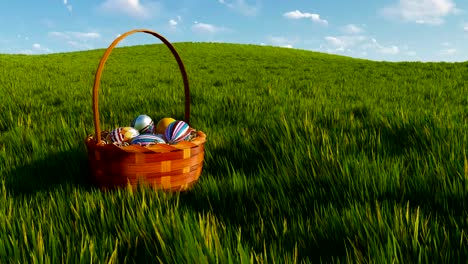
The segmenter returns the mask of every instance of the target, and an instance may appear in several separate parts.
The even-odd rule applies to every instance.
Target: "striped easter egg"
[[[136,145],[147,146],[155,144],[164,144],[166,143],[164,139],[161,137],[157,135],[151,134],[140,134],[140,135],[132,139],[131,143],[132,145]]]
[[[188,124],[183,121],[176,121],[169,124],[165,131],[165,137],[166,141],[170,144],[176,144],[181,141],[186,139],[190,134],[192,130],[189,126]]]
[[[154,123],[152,119],[148,116],[143,114],[144,115],[140,115],[133,120],[130,126],[136,129],[141,133],[139,134],[149,134],[153,133],[154,127]]]
[[[139,131],[132,127],[119,127],[119,128],[112,130],[107,137],[107,140],[114,143],[130,142],[133,138],[139,135]]]

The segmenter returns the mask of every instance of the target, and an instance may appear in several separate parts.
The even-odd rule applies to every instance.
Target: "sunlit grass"
[[[189,192],[169,194],[146,189],[102,192],[90,185],[84,138],[95,131],[92,121],[91,94],[94,72],[104,50],[36,56],[0,55],[0,173],[2,185],[0,200],[0,262],[141,262],[147,260],[166,263],[285,262],[437,262],[452,263],[463,262],[468,258],[467,233],[468,163],[466,155],[468,120],[468,63],[399,63],[375,62],[297,50],[243,45],[204,43],[176,43],[176,47],[186,65],[191,86],[191,125],[207,134],[205,161],[200,181]],[[150,45],[115,49],[105,67],[100,92],[101,128],[106,129],[127,125],[137,114],[148,114],[156,120],[166,116],[183,119],[184,101],[182,80],[175,61],[164,45]]]

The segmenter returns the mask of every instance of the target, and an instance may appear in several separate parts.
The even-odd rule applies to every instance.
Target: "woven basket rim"
[[[201,131],[197,131],[197,136],[191,141],[182,141],[176,144],[159,144],[148,146],[133,145],[125,146],[120,146],[113,144],[96,144],[96,139],[93,134],[86,137],[86,144],[91,145],[95,148],[114,150],[127,152],[130,153],[160,153],[178,151],[195,147],[202,145],[206,142],[206,134]]]

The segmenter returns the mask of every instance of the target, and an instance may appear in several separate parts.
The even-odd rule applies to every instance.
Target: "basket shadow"
[[[90,173],[86,154],[82,149],[78,148],[48,155],[42,159],[34,161],[12,170],[5,176],[5,187],[13,196],[32,195],[36,193],[51,190],[69,185],[80,187],[86,189],[91,188],[90,180]]]
[[[269,162],[274,159],[275,154],[271,152],[262,150],[268,149],[268,147],[261,136],[251,136],[250,141],[244,140],[226,139],[225,144],[213,146],[208,141],[205,151],[205,161],[203,167],[203,171],[217,179],[222,179],[230,176],[234,168],[238,172],[250,177],[256,176],[261,169],[261,165]]]
[[[346,236],[343,229],[338,231],[333,239],[323,234],[316,234],[313,238],[310,234],[301,232],[295,227],[285,235],[277,236],[273,235],[276,231],[274,226],[278,226],[279,221],[286,219],[294,219],[298,214],[310,217],[311,219],[315,218],[314,206],[333,206],[341,209],[347,205],[338,201],[332,201],[324,197],[315,197],[309,195],[308,185],[298,181],[293,181],[290,185],[286,186],[268,189],[263,184],[255,183],[248,187],[250,191],[238,189],[223,188],[216,192],[195,187],[192,191],[180,193],[181,207],[185,210],[199,214],[210,213],[230,228],[238,228],[242,230],[242,239],[257,252],[262,252],[264,246],[263,241],[273,241],[280,237],[281,242],[278,243],[285,252],[293,252],[298,241],[299,259],[320,262],[320,258],[328,260],[337,255],[342,256],[346,254],[345,244],[337,238]],[[301,203],[294,203],[305,198],[310,199],[310,208]],[[276,243],[267,243],[267,246],[274,246]],[[271,221],[267,224],[263,225],[263,221]],[[269,185],[275,185],[272,181]],[[324,183],[324,189],[328,187]]]

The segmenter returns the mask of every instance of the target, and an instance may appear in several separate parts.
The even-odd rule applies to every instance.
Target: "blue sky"
[[[468,1],[438,0],[270,0],[66,0],[13,0],[0,2],[0,53],[41,54],[105,48],[120,34],[135,28],[145,28],[159,32],[171,42],[222,42],[278,46],[324,52],[374,60],[397,61],[468,61]],[[120,46],[159,43],[157,39],[145,34],[136,34],[127,38]]]

